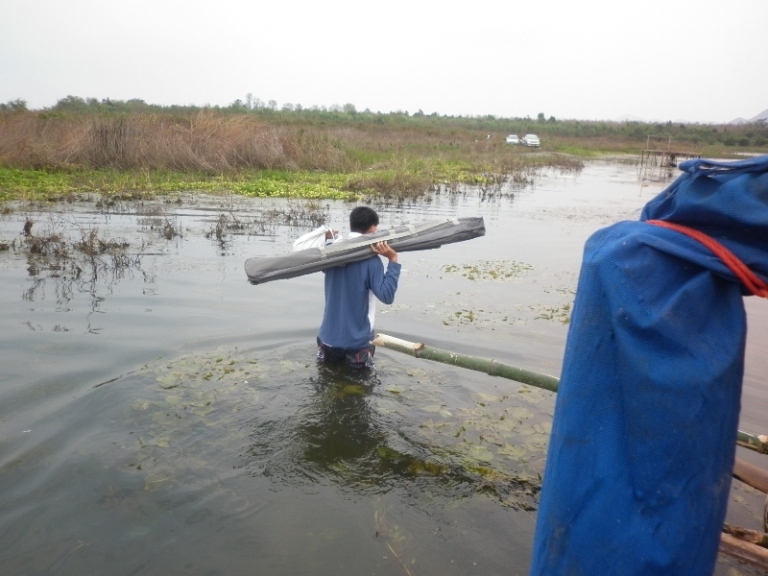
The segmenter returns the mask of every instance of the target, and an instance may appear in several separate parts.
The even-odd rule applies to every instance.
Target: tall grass
[[[248,169],[300,169],[347,170],[351,165],[350,160],[324,132],[303,128],[269,125],[251,116],[230,116],[201,112],[186,117],[174,117],[152,114],[132,114],[116,116],[95,114],[55,115],[20,113],[0,115],[0,166],[33,169],[112,168],[120,170],[169,170],[198,172],[212,174]]]
[[[185,116],[153,113],[135,113],[121,114],[28,112],[0,113],[0,168],[64,170],[96,169],[193,172],[207,174],[229,174],[244,170],[302,170],[347,173],[367,169],[403,170],[421,166],[459,163],[481,171],[509,169],[542,162],[519,148],[507,146],[499,134],[490,139],[485,131],[470,127],[459,129],[449,123],[432,125],[369,122],[353,125],[342,123],[288,122],[252,114],[227,114],[203,110]],[[560,162],[549,157],[547,163]]]

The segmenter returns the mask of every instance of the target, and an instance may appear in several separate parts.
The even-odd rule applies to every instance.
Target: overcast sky
[[[153,104],[227,105],[250,94],[262,100],[307,107],[352,104],[359,110],[424,112],[453,115],[535,116],[540,113],[562,119],[626,119],[723,123],[738,117],[750,118],[768,108],[768,0],[645,0],[630,3],[617,0],[553,0],[442,2],[388,0],[384,2],[252,0],[133,0],[113,3],[102,0],[2,0],[0,7],[0,103],[21,98],[33,109],[51,106],[66,95],[124,100],[138,98]]]

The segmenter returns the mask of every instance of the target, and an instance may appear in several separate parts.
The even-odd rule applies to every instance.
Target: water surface
[[[343,231],[351,204],[333,201],[319,203],[189,195],[136,203],[92,198],[57,204],[15,204],[0,217],[0,240],[12,246],[0,254],[0,339],[0,573],[23,575],[246,574],[526,574],[554,401],[552,393],[379,349],[375,374],[368,378],[314,363],[314,340],[322,315],[322,274],[250,286],[242,268],[246,258],[287,253],[293,239],[322,220]],[[435,194],[427,201],[375,205],[384,226],[456,216],[484,216],[487,236],[436,250],[401,254],[403,270],[395,305],[377,308],[377,331],[558,376],[584,242],[593,231],[617,221],[638,218],[641,208],[669,182],[641,180],[632,164],[594,162],[578,174],[543,173],[532,187],[501,189],[489,195],[476,190]],[[750,323],[742,428],[765,434],[768,403],[765,384],[766,305],[747,298]],[[35,235],[83,240],[95,229],[99,238],[128,246],[118,253],[87,257],[74,252],[65,260],[20,250],[26,220]],[[763,503],[756,492],[735,484],[728,521],[754,528]],[[725,560],[718,563],[718,574],[749,573],[749,569]],[[760,455],[739,454],[764,468]]]

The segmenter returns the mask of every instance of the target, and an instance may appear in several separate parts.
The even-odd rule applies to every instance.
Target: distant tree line
[[[663,148],[670,140],[678,144],[684,143],[694,147],[706,145],[721,145],[731,147],[768,147],[768,121],[742,124],[712,124],[660,122],[559,120],[540,112],[536,118],[524,117],[505,118],[492,115],[476,116],[452,116],[433,113],[398,111],[383,113],[367,109],[360,111],[352,104],[304,107],[300,104],[286,103],[280,105],[274,100],[264,101],[248,93],[244,100],[238,99],[227,106],[165,105],[150,104],[141,99],[122,100],[87,98],[69,95],[61,99],[52,107],[34,111],[28,109],[26,101],[18,99],[0,105],[0,113],[32,112],[48,116],[84,113],[95,114],[158,114],[184,117],[202,112],[254,115],[266,121],[290,125],[336,125],[428,129],[448,133],[452,130],[472,130],[497,137],[510,133],[518,134],[535,133],[544,138],[562,138],[580,140],[616,139]]]

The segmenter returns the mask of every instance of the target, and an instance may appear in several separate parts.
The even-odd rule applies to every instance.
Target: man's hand
[[[382,241],[371,245],[371,250],[375,253],[383,256],[387,258],[391,262],[397,262],[397,254],[395,250],[391,247],[390,247],[386,241]]]

